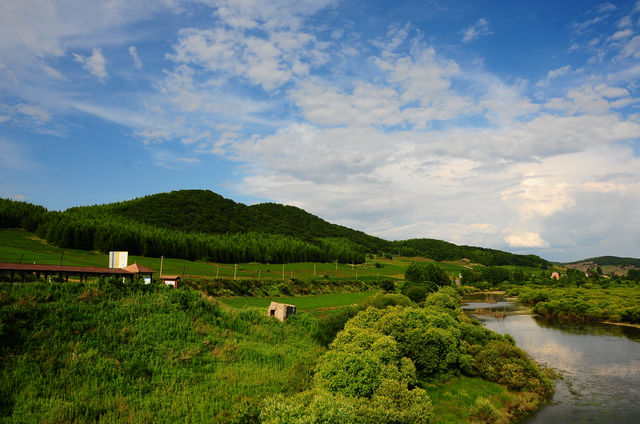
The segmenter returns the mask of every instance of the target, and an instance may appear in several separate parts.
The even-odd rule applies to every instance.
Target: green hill
[[[362,246],[371,251],[388,249],[390,242],[346,227],[330,223],[297,207],[270,203],[265,203],[248,206],[223,197],[208,190],[181,190],[167,193],[160,193],[117,203],[71,208],[66,212],[85,214],[96,216],[117,216],[154,226],[191,232],[216,233],[220,234],[252,232],[287,235],[307,241],[325,237],[346,238]]]
[[[407,256],[419,256],[442,261],[453,261],[466,258],[475,263],[486,265],[548,266],[549,262],[535,255],[518,255],[498,250],[471,246],[460,246],[440,240],[428,239],[414,239],[402,241],[389,241],[355,230],[328,222],[297,207],[268,203],[247,206],[206,190],[182,190],[151,195],[117,203],[70,208],[63,212],[49,212],[43,207],[0,198],[0,228],[25,228],[58,247],[98,251],[127,250],[130,254],[155,257],[165,256],[184,259],[231,263],[261,262],[265,263],[320,262],[364,263],[366,253]]]
[[[601,266],[605,266],[609,265],[614,266],[629,266],[640,267],[640,259],[636,258],[621,257],[611,256],[599,256],[601,257],[596,257],[568,263],[565,265],[570,265],[584,263],[592,263]]]

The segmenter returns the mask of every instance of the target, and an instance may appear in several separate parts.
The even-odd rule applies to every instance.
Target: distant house
[[[179,276],[171,275],[164,275],[160,277],[159,277],[163,282],[165,285],[170,286],[177,288],[178,286],[178,282],[180,278]]]
[[[552,273],[550,278],[552,279],[559,280],[560,278],[560,276],[558,272],[554,272]]]
[[[269,306],[267,315],[279,319],[280,321],[284,321],[291,315],[296,314],[296,306],[294,305],[279,303],[275,302],[271,302],[270,306]]]

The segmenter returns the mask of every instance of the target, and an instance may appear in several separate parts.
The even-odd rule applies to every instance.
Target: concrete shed
[[[271,303],[268,309],[268,316],[275,317],[281,321],[285,321],[289,316],[296,313],[296,306],[294,305],[279,303],[275,302],[271,302]]]

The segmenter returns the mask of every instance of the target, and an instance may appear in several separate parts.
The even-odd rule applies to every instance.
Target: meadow
[[[300,262],[302,263],[278,264],[246,263],[240,264],[229,264],[170,258],[158,258],[129,255],[129,263],[137,263],[148,267],[159,273],[162,266],[162,275],[186,275],[198,278],[213,278],[267,280],[313,279],[328,278],[336,280],[359,280],[372,281],[384,279],[401,280],[406,267],[413,262],[425,262],[430,260],[423,258],[395,257],[391,259],[380,257],[368,257],[365,263],[357,264]],[[109,255],[95,251],[59,248],[48,243],[34,234],[22,229],[11,228],[9,229],[0,229],[0,262],[37,263],[41,264],[107,267]],[[465,263],[449,262],[441,262],[437,264],[449,273],[456,275],[465,267]]]

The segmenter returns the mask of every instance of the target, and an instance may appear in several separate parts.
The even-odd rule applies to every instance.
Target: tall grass
[[[266,317],[262,309],[226,310],[205,299],[196,291],[139,285],[125,286],[113,281],[104,283],[60,284],[0,284],[0,377],[3,383],[0,389],[0,415],[5,422],[226,422],[234,417],[240,404],[257,400],[271,393],[289,393],[304,388],[312,367],[323,348],[308,335],[317,327],[317,320],[303,312],[284,323]]]

